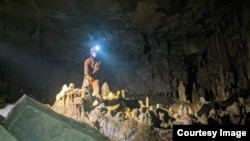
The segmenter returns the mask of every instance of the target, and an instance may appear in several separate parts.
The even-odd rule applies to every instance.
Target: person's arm
[[[97,72],[98,72],[100,68],[100,64],[101,62],[100,61],[96,62],[95,63],[92,69],[91,64],[92,64],[91,59],[86,59],[84,63],[84,76],[87,77],[94,77]]]
[[[102,62],[99,61],[95,63],[94,66],[92,73],[93,75],[97,73],[98,72],[100,68],[100,63]]]
[[[90,68],[89,68],[91,61],[90,63],[90,59],[86,59],[84,63],[84,74],[85,78],[89,77],[90,75]]]

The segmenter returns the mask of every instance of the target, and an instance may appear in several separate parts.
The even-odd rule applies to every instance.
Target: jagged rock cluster
[[[152,115],[153,110],[157,110],[153,106],[149,106],[149,100],[144,105],[144,102],[132,99],[125,98],[125,93],[123,90],[116,93],[110,92],[107,83],[104,83],[102,87],[102,93],[104,102],[94,107],[92,104],[94,98],[91,94],[89,89],[84,87],[82,89],[74,88],[72,83],[69,87],[65,84],[62,89],[57,95],[55,103],[52,105],[52,109],[61,114],[74,119],[80,122],[88,123],[90,125],[98,129],[102,133],[107,136],[112,140],[140,140],[146,138],[150,140],[171,140],[171,130],[163,129],[159,126],[153,130],[150,128],[153,126],[156,115]],[[158,122],[162,122],[159,119]]]
[[[175,101],[176,103],[169,105],[164,105],[160,103],[154,105],[150,104],[149,98],[145,96],[145,101],[138,100],[133,98],[127,98],[125,90],[118,91],[115,93],[111,92],[107,83],[102,84],[102,95],[104,102],[96,106],[92,105],[94,98],[91,94],[91,90],[84,87],[80,89],[79,88],[75,88],[73,82],[68,86],[65,84],[59,94],[57,94],[55,103],[51,106],[53,110],[63,115],[81,122],[87,123],[98,130],[106,136],[107,136],[112,140],[165,140],[172,140],[172,131],[173,125],[191,125],[195,124],[202,125],[216,124],[227,125],[225,124],[244,125],[250,123],[250,103],[249,98],[232,95],[224,101],[218,101],[208,102],[202,97],[196,102],[185,101],[181,98]],[[183,94],[183,91],[179,92]],[[183,97],[185,97],[184,93]]]

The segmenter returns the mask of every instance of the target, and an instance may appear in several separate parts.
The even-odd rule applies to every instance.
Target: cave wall
[[[121,0],[99,0],[95,1],[81,0],[46,0],[42,1],[34,0],[17,1],[11,0],[2,0],[0,4],[0,37],[1,45],[0,50],[1,94],[9,96],[9,101],[16,99],[25,93],[37,99],[49,102],[53,101],[63,84],[75,83],[77,87],[81,87],[83,75],[83,60],[88,57],[90,46],[96,44],[101,46],[100,54],[103,58],[102,82],[107,81],[110,85],[112,91],[126,89],[131,95],[164,93],[176,97],[178,82],[183,81],[187,87],[187,93],[191,94],[194,86],[205,89],[206,93],[211,93],[219,99],[225,94],[225,90],[231,90],[237,87],[244,89],[249,89],[250,69],[249,54],[250,46],[249,21],[250,17],[249,2],[245,0],[233,1],[217,0],[207,0],[203,1],[193,0],[179,0],[175,1],[169,0],[135,0],[131,1]]]

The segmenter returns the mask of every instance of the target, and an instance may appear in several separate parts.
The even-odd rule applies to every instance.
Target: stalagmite
[[[186,102],[187,101],[186,96],[186,88],[183,82],[181,81],[180,80],[178,88],[179,100],[183,102]]]
[[[146,107],[149,107],[149,97],[147,95],[146,100]]]

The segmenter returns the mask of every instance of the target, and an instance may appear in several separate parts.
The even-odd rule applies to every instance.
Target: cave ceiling
[[[247,0],[230,1],[222,0],[206,0],[202,1],[196,0],[120,0],[97,0],[93,1],[87,0],[16,0],[0,0],[0,62],[1,94],[13,96],[8,101],[15,100],[24,93],[40,100],[51,101],[64,84],[75,83],[77,87],[81,87],[83,76],[83,60],[89,56],[89,48],[96,44],[100,44],[103,61],[102,81],[108,82],[112,91],[126,89],[130,95],[143,94],[147,95],[163,93],[175,96],[177,89],[178,81],[183,81],[190,92],[195,85],[217,94],[219,88],[230,89],[237,87],[244,89],[249,89],[250,69],[249,55],[250,45],[250,17],[249,4]]]

